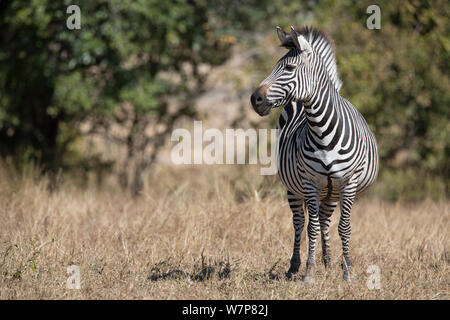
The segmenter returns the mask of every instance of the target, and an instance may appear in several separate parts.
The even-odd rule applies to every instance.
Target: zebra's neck
[[[277,127],[280,131],[281,131],[290,126],[292,126],[293,122],[298,122],[304,119],[304,113],[302,103],[301,101],[296,102],[291,100],[286,104],[281,113],[278,120]]]
[[[317,75],[317,84],[311,96],[308,100],[303,101],[304,110],[307,120],[309,140],[322,149],[329,150],[333,149],[337,143],[336,137],[339,137],[343,127],[342,119],[338,105],[339,94],[324,69],[320,62],[317,64],[320,65]]]

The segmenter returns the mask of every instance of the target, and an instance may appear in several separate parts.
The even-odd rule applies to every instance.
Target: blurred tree
[[[69,146],[79,135],[78,124],[90,119],[92,131],[113,121],[121,123],[127,121],[132,122],[125,136],[130,162],[135,152],[142,150],[154,139],[155,146],[160,139],[143,134],[150,116],[158,123],[173,123],[175,118],[185,114],[193,114],[189,104],[184,104],[174,115],[167,112],[167,98],[172,95],[189,96],[189,81],[201,83],[198,67],[200,63],[219,64],[226,58],[229,44],[222,41],[212,33],[208,21],[206,3],[187,1],[80,1],[76,3],[81,9],[81,30],[69,30],[66,26],[67,15],[66,10],[74,1],[58,1],[40,0],[29,3],[20,1],[3,3],[0,18],[0,138],[2,145],[0,151],[3,156],[12,155],[18,162],[37,161],[45,171],[59,169],[64,163],[64,157]],[[131,107],[131,111],[120,116],[116,113],[127,102]],[[172,72],[172,77],[161,77],[161,71]],[[137,166],[136,171],[146,165],[141,161]],[[173,75],[179,75],[179,81],[175,81]],[[139,182],[135,182],[135,188],[139,188]],[[125,187],[129,181],[123,181]]]
[[[226,60],[239,32],[249,31],[263,24],[271,15],[284,6],[284,1],[249,0],[237,1],[175,0],[171,1],[143,0],[55,1],[47,0],[28,1],[1,1],[0,17],[0,156],[12,158],[17,165],[31,161],[37,162],[44,172],[51,172],[74,164],[73,147],[81,133],[100,133],[126,146],[127,156],[121,167],[121,184],[125,187],[131,186],[136,194],[142,187],[142,171],[152,163],[176,119],[183,116],[194,116],[192,99],[200,92],[205,74],[201,72],[201,64],[218,65]],[[81,30],[69,30],[65,24],[71,14],[65,10],[73,3],[81,8]],[[176,110],[168,110],[171,97],[179,101]],[[81,163],[85,166],[92,160],[84,157]],[[119,134],[116,125],[120,125],[122,130]],[[145,153],[149,146],[152,150],[150,154]]]

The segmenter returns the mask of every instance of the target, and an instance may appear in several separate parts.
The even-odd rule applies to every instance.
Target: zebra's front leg
[[[351,233],[350,216],[351,209],[354,201],[356,190],[356,184],[354,184],[346,187],[341,193],[340,208],[341,206],[341,214],[339,223],[338,228],[338,232],[341,238],[342,243],[343,257],[342,267],[343,269],[343,277],[346,282],[352,282],[351,273],[351,266],[349,254],[349,246]]]
[[[337,205],[337,202],[325,201],[320,204],[319,214],[320,228],[321,232],[322,248],[322,256],[325,267],[329,266],[331,261],[330,244],[329,230],[331,219],[332,214],[335,209]]]
[[[315,251],[318,234],[320,230],[319,217],[319,199],[318,195],[309,198],[306,201],[308,213],[308,250],[308,255],[306,267],[306,273],[303,281],[306,283],[310,283],[314,282],[314,276],[316,264],[315,255]]]
[[[288,202],[293,214],[294,240],[293,252],[290,263],[290,267],[286,275],[288,279],[291,279],[293,274],[297,273],[299,269],[301,263],[300,252],[300,243],[301,235],[304,225],[304,219],[303,199],[302,199],[288,191]]]

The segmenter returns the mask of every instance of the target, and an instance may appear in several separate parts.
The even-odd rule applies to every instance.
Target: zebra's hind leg
[[[342,264],[343,272],[343,277],[346,282],[352,282],[351,273],[351,266],[349,254],[349,245],[351,233],[350,216],[351,209],[353,204],[356,192],[356,184],[352,184],[345,187],[345,188],[341,193],[340,208],[341,206],[341,214],[339,223],[338,228],[338,232],[341,238],[342,243],[343,255],[343,260]]]
[[[329,201],[325,201],[320,204],[319,213],[319,217],[321,233],[322,249],[322,256],[325,267],[329,267],[331,259],[330,248],[330,243],[329,230],[331,219],[332,214],[335,209],[337,205],[337,202]]]
[[[301,263],[300,254],[300,241],[305,219],[304,216],[303,199],[302,199],[288,191],[288,202],[293,214],[294,239],[294,243],[293,252],[290,263],[290,267],[286,275],[288,279],[291,279],[293,274],[297,273]]]
[[[306,201],[309,221],[308,224],[308,257],[306,267],[306,272],[305,276],[303,280],[306,283],[310,283],[314,282],[314,276],[316,264],[315,257],[315,250],[318,233],[320,232],[319,215],[319,199],[318,195],[309,197]]]

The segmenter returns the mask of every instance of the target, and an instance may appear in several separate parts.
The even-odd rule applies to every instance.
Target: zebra
[[[339,202],[341,211],[338,229],[342,244],[342,258],[343,277],[346,282],[352,282],[349,246],[351,232],[350,213],[356,195],[368,188],[375,180],[378,174],[379,163],[376,139],[364,118],[354,106],[339,94],[342,84],[338,75],[333,41],[321,30],[311,27],[303,27],[297,32],[292,26],[289,34],[277,26],[277,33],[282,46],[290,50],[277,63],[270,75],[263,81],[251,96],[251,103],[255,111],[261,116],[268,115],[273,108],[285,105],[278,121],[277,158],[278,174],[287,191],[288,202],[293,215],[294,245],[289,269],[286,274],[289,280],[298,271],[301,263],[300,254],[300,238],[305,223],[304,210],[308,212],[308,254],[303,282],[313,283],[316,264],[315,251],[317,238],[320,230],[322,246],[322,259],[326,268],[331,262],[329,228],[332,214]]]

